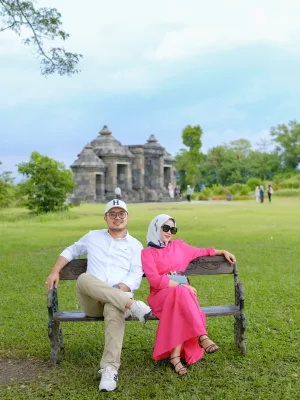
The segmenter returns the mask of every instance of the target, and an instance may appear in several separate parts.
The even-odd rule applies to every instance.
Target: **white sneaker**
[[[115,390],[117,385],[118,375],[117,371],[113,368],[109,366],[106,367],[101,369],[100,369],[99,373],[103,374],[102,375],[101,380],[99,386],[99,390],[103,392],[108,392],[113,391]]]
[[[138,320],[145,323],[147,321],[151,314],[151,308],[141,301],[137,300],[132,305],[130,309],[131,315],[133,317],[140,319]]]

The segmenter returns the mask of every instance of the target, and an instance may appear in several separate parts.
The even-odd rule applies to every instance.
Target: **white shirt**
[[[64,257],[69,261],[74,259],[81,255],[86,254],[88,258],[87,273],[92,275],[111,286],[120,283],[126,284],[131,290],[131,292],[124,292],[131,297],[133,296],[133,291],[139,288],[142,279],[143,273],[141,261],[141,251],[143,247],[139,241],[127,233],[124,238],[117,239],[113,239],[106,228],[101,230],[95,230],[91,231],[72,245],[66,248],[60,255]]]
[[[115,194],[117,195],[121,195],[121,188],[117,187],[115,189]]]

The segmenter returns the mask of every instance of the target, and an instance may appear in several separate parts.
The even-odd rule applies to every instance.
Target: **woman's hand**
[[[186,287],[190,290],[191,290],[194,295],[197,295],[197,289],[189,285],[180,285]]]
[[[226,259],[227,260],[231,263],[229,264],[235,264],[236,262],[235,256],[229,252],[225,250],[223,250],[223,254]]]

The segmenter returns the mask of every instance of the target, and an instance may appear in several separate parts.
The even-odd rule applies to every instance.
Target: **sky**
[[[181,135],[185,125],[200,125],[203,131],[202,151],[206,152],[211,148],[240,138],[249,139],[255,149],[265,140],[271,145],[269,131],[272,126],[300,117],[300,26],[299,22],[300,4],[299,0],[253,0],[249,2],[238,0],[154,0],[147,2],[136,0],[87,0],[37,0],[37,5],[57,8],[62,13],[63,27],[71,36],[63,45],[67,50],[83,54],[79,74],[71,77],[50,76],[46,78],[41,75],[39,62],[32,48],[22,45],[22,38],[9,31],[0,33],[0,153],[0,171],[12,171],[19,181],[16,164],[28,161],[32,152],[36,151],[65,163],[69,168],[85,145],[95,139],[104,124],[109,127],[114,137],[124,145],[144,144],[152,133],[173,156],[183,147]]]

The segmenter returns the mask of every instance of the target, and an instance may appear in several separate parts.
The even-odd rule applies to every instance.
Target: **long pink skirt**
[[[169,357],[173,349],[182,343],[181,357],[184,358],[188,365],[195,363],[203,357],[204,349],[199,346],[198,341],[198,337],[206,333],[206,316],[201,310],[196,296],[187,288],[183,286],[163,289],[157,291],[153,291],[148,298],[148,302],[154,315],[159,318],[159,322],[154,346],[153,359],[156,360]]]

